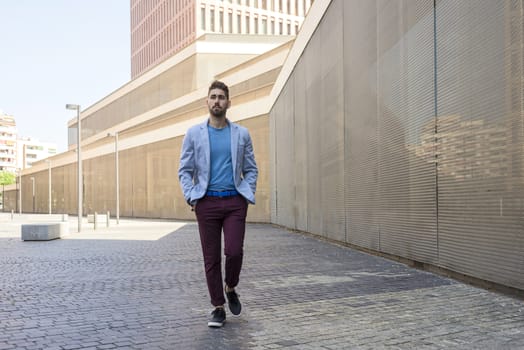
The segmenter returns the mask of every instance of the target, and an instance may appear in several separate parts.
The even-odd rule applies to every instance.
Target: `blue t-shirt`
[[[210,145],[211,168],[210,181],[207,190],[214,191],[224,191],[235,190],[233,175],[233,171],[231,153],[231,134],[229,125],[221,129],[217,129],[209,125],[208,124],[208,129]]]

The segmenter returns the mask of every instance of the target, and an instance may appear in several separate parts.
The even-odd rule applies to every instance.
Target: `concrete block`
[[[61,222],[59,223],[43,223],[25,224],[21,225],[21,239],[24,241],[45,241],[49,240],[58,239],[63,235],[68,234],[69,222]]]

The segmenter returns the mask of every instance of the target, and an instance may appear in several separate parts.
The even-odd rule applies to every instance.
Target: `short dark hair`
[[[224,91],[225,95],[227,100],[229,100],[229,89],[227,85],[220,81],[216,80],[212,82],[208,90],[208,96],[212,89],[220,89]]]

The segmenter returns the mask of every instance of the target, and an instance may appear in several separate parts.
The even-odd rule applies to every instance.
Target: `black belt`
[[[239,194],[236,190],[232,190],[230,191],[207,191],[206,194],[207,196],[218,197],[228,197],[235,196]]]

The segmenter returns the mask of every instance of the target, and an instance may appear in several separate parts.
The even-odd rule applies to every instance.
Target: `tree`
[[[0,196],[2,199],[0,203],[1,204],[2,212],[3,210],[3,204],[4,186],[7,185],[12,184],[16,182],[16,177],[14,173],[7,171],[3,170],[5,171],[0,171],[0,184],[2,187],[2,191],[0,192]]]
[[[8,185],[12,184],[16,182],[16,177],[14,173],[7,171],[3,170],[5,171],[0,171],[0,185]]]

